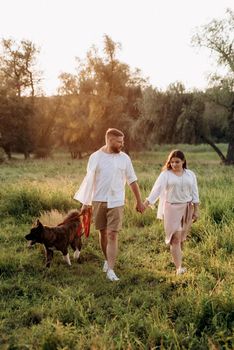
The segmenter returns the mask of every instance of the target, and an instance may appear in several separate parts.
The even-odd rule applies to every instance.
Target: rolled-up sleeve
[[[167,182],[166,179],[167,179],[165,170],[164,172],[161,173],[156,180],[150,193],[148,197],[146,198],[150,204],[154,204],[163,192],[165,191]]]
[[[88,162],[86,175],[81,184],[78,190],[75,194],[73,198],[79,201],[83,204],[87,205],[91,205],[92,201],[94,185],[95,173],[95,165],[96,163],[94,158],[93,155],[91,155]]]
[[[130,158],[127,158],[126,173],[126,178],[128,185],[129,185],[134,182],[137,181],[137,177],[136,175],[131,161]]]
[[[198,188],[196,175],[192,172],[191,171],[193,178],[192,193],[192,202],[195,203],[199,203],[199,193]]]

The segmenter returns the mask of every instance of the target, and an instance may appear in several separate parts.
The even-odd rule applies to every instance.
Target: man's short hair
[[[105,137],[108,138],[109,136],[124,137],[124,133],[121,131],[115,128],[109,128],[106,132],[106,133]]]

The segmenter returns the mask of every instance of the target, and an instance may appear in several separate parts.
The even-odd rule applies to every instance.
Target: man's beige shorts
[[[95,201],[92,203],[93,207],[93,213],[95,228],[98,230],[102,230],[106,228],[113,231],[119,231],[122,227],[123,216],[123,212],[124,206],[117,207],[113,208],[107,208],[107,202],[103,202]]]

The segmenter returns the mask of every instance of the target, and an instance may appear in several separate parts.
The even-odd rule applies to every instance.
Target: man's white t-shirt
[[[92,201],[98,201],[107,202],[107,207],[112,208],[124,205],[125,195],[125,187],[126,181],[129,185],[137,180],[130,157],[123,152],[110,154],[100,150],[98,150],[90,156],[87,168],[87,174],[77,193],[75,194],[74,198],[85,204],[90,205]]]

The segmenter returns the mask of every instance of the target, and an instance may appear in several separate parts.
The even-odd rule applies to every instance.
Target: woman
[[[170,244],[170,248],[177,275],[182,274],[186,272],[186,268],[182,267],[182,242],[186,240],[186,237],[192,223],[198,219],[199,213],[198,214],[199,199],[196,176],[192,171],[187,169],[186,159],[183,152],[179,150],[173,150],[169,155],[161,173],[157,179],[148,197],[145,202],[145,207],[152,205],[159,199],[159,203],[157,217],[164,220],[164,227],[166,236],[165,243]]]

